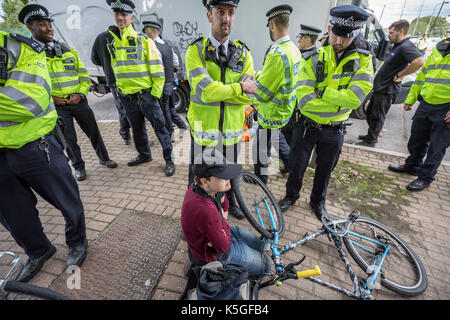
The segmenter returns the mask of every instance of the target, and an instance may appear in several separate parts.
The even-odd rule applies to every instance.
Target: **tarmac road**
[[[413,106],[413,111],[405,112],[402,104],[396,104],[391,107],[388,115],[382,132],[381,132],[379,141],[376,146],[376,148],[395,154],[408,155],[407,144],[410,134],[410,130],[412,121],[411,119],[418,105]],[[98,121],[105,121],[118,120],[118,115],[114,105],[113,97],[110,93],[102,97],[98,97],[91,92],[89,95],[89,101]],[[350,118],[354,125],[348,127],[345,143],[352,144],[359,142],[357,135],[366,134],[368,126],[365,120]],[[447,165],[450,165],[450,152],[447,150],[444,160]]]

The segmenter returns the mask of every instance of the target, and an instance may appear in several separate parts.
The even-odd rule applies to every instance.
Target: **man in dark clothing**
[[[401,89],[401,82],[404,77],[417,71],[424,65],[424,59],[414,44],[406,37],[409,27],[409,22],[403,19],[392,24],[389,29],[389,39],[394,45],[393,49],[374,79],[374,83],[373,94],[367,110],[367,122],[369,127],[367,135],[361,135],[358,137],[361,141],[358,145],[373,147],[378,141],[378,137],[384,125],[387,113],[392,105]]]
[[[163,62],[166,82],[165,82],[163,94],[161,98],[161,106],[166,122],[166,126],[170,134],[173,143],[175,141],[173,124],[174,124],[183,131],[187,130],[187,126],[175,110],[175,108],[171,102],[174,90],[174,81],[175,77],[174,74],[179,65],[178,57],[171,46],[160,38],[160,31],[162,26],[158,22],[150,21],[144,21],[144,33],[149,37],[154,40],[158,49],[161,54],[161,58]]]
[[[94,64],[102,67],[105,74],[107,87],[111,90],[114,98],[114,102],[119,114],[119,124],[120,126],[119,133],[127,146],[130,142],[130,129],[131,127],[125,113],[125,110],[118,96],[115,76],[112,69],[111,64],[111,58],[110,54],[108,50],[108,43],[111,43],[113,39],[112,35],[107,31],[106,32],[100,33],[97,37],[92,48],[91,55],[91,60]]]

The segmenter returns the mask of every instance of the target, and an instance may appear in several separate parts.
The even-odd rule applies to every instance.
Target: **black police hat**
[[[313,26],[308,25],[300,24],[300,31],[299,36],[302,35],[306,35],[317,36],[321,33],[321,29],[317,28]]]
[[[21,23],[25,24],[34,19],[45,19],[51,21],[49,22],[53,22],[54,20],[50,18],[48,10],[43,6],[41,5],[35,4],[31,4],[26,6],[19,12],[18,19]]]
[[[271,9],[266,13],[266,17],[268,17],[268,21],[267,26],[269,26],[269,23],[271,19],[283,14],[287,14],[289,15],[292,13],[293,9],[290,5],[284,4],[286,5],[280,5],[275,7]]]
[[[205,7],[209,9],[209,8],[214,7],[220,5],[231,5],[237,7],[239,4],[240,0],[202,0]]]
[[[132,1],[128,0],[106,0],[107,4],[111,7],[114,12],[132,14],[135,8],[135,7],[134,3]]]
[[[332,25],[332,29],[333,33],[339,36],[344,37],[355,37],[359,33],[361,28],[370,16],[365,10],[354,5],[344,5],[342,6],[335,7],[330,10],[330,17],[331,15],[330,24]]]
[[[150,27],[160,30],[162,29],[162,25],[158,22],[154,21],[143,21],[144,29],[144,31],[146,27]]]

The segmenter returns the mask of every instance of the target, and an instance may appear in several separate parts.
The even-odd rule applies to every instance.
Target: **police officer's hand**
[[[54,103],[57,105],[66,105],[68,101],[68,99],[57,97],[53,96]]]
[[[243,81],[241,83],[243,90],[244,93],[251,94],[256,94],[258,89],[258,87],[255,79],[254,76],[249,76],[251,77],[248,77]]]
[[[444,120],[446,123],[450,123],[450,111],[448,111],[444,119]]]
[[[405,103],[403,109],[406,111],[410,111],[412,109],[411,106],[412,105],[406,104]]]
[[[81,95],[79,94],[72,94],[71,93],[70,98],[67,102],[67,104],[71,105],[75,105],[80,103],[82,99],[81,100]]]

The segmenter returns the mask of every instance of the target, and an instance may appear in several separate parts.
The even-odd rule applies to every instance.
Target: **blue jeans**
[[[231,235],[231,244],[228,256],[223,262],[238,264],[246,268],[249,274],[256,276],[269,273],[271,268],[271,260],[266,256],[264,254],[265,241],[260,239],[257,235],[245,229],[236,226],[230,227]]]

